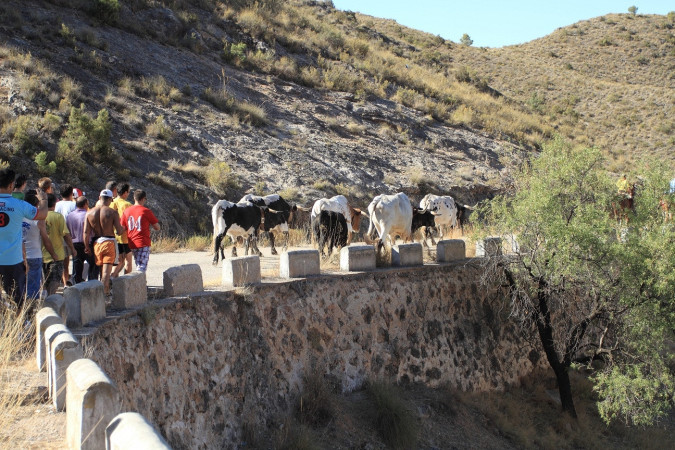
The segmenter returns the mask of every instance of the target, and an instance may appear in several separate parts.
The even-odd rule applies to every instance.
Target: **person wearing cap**
[[[121,225],[119,216],[115,210],[110,207],[113,197],[113,192],[107,189],[105,189],[100,192],[99,200],[96,206],[87,212],[85,219],[84,230],[85,253],[92,254],[91,242],[94,241],[93,251],[96,261],[96,265],[101,267],[101,280],[104,286],[104,292],[107,297],[111,297],[111,285],[110,278],[113,266],[118,261],[117,242],[114,233],[122,234],[124,230]]]
[[[128,242],[128,238],[126,230],[122,235],[116,235],[118,244],[119,262],[117,266],[113,270],[111,277],[118,277],[123,268],[125,274],[131,273],[132,269],[132,254]],[[117,198],[116,196],[111,204],[111,208],[115,210],[119,215],[121,217],[126,209],[132,205],[127,199],[130,192],[130,187],[128,183],[124,183],[119,186]]]
[[[128,234],[129,246],[133,254],[136,266],[136,270],[143,272],[147,270],[149,259],[151,244],[150,230],[151,226],[156,231],[160,229],[159,221],[151,210],[145,206],[147,199],[145,191],[137,189],[134,193],[134,198],[135,204],[125,210],[122,219],[123,226],[127,229]]]
[[[38,208],[26,202],[12,197],[12,192],[17,174],[10,168],[0,169],[0,276],[4,291],[9,294],[18,307],[22,307],[26,282],[26,276],[23,251],[22,235],[23,219],[41,220],[46,218],[48,210],[47,198],[45,193],[41,190],[37,190]]]
[[[75,253],[70,234],[66,225],[64,217],[60,214],[55,212],[56,198],[54,194],[48,194],[48,207],[49,211],[45,221],[45,230],[40,230],[43,243],[42,249],[43,259],[43,269],[45,273],[45,282],[48,295],[55,294],[58,287],[61,281],[64,269],[63,265],[66,253],[66,246],[70,249],[71,253]],[[48,250],[50,249],[44,244],[48,240],[52,243],[53,251]]]

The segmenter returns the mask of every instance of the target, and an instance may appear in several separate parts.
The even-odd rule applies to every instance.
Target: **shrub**
[[[327,425],[333,418],[335,414],[335,399],[330,384],[320,369],[315,368],[303,376],[303,389],[300,396],[297,407],[298,420],[302,423],[307,424],[313,427],[321,427]],[[308,339],[313,339],[308,334]]]
[[[82,167],[82,157],[87,155],[92,162],[109,162],[112,156],[111,135],[111,125],[107,109],[103,109],[99,111],[95,120],[85,112],[83,103],[79,108],[71,107],[68,125],[63,137],[60,139],[57,152],[57,162],[64,167],[70,167],[77,171]]]
[[[42,151],[35,156],[34,160],[37,166],[38,171],[41,175],[46,176],[50,176],[54,174],[56,170],[56,162],[54,161],[47,163],[48,157],[46,152]]]
[[[173,130],[166,123],[163,115],[159,115],[153,123],[149,124],[146,128],[147,135],[156,138],[167,141],[171,138],[173,134]]]
[[[463,45],[467,46],[471,46],[473,43],[473,41],[468,34],[464,33],[460,39],[460,43]]]
[[[24,115],[18,117],[12,122],[5,126],[5,133],[11,137],[11,146],[13,151],[31,155],[40,148],[39,131],[38,125],[40,124],[40,119],[36,116]]]
[[[233,62],[238,64],[243,63],[246,59],[246,44],[242,42],[238,43],[226,43],[224,46],[223,51],[221,55],[224,60],[228,62]]]
[[[392,386],[382,382],[370,382],[367,387],[368,392],[372,399],[374,404],[373,418],[375,427],[382,438],[388,445],[394,448],[414,448],[417,440],[417,428],[414,416],[408,409],[405,403],[398,397],[396,392]]]
[[[267,124],[267,116],[265,111],[263,107],[252,104],[252,103],[242,101],[240,102],[235,102],[234,104],[236,111],[237,116],[239,116],[241,120],[252,125],[257,126],[262,126]]]
[[[216,89],[209,87],[202,92],[201,97],[204,100],[212,104],[213,106],[222,111],[227,112],[233,110],[234,100],[230,94],[224,89]]]
[[[598,45],[603,46],[612,46],[613,44],[612,40],[608,37],[603,37],[602,39],[598,41]]]
[[[635,16],[638,9],[637,7],[633,5],[628,8],[628,12],[632,15]]]
[[[114,24],[118,18],[120,7],[118,0],[93,0],[91,3],[89,13],[103,22],[107,24]]]
[[[213,159],[207,167],[204,174],[207,185],[212,189],[221,194],[227,194],[228,189],[235,188],[235,189],[239,187],[239,183],[237,175],[232,170],[230,166],[225,161],[220,161]]]

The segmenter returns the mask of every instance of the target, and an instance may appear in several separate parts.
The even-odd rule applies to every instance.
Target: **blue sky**
[[[406,0],[333,0],[335,7],[342,10],[350,10],[378,17],[392,19],[403,25],[428,32],[457,42],[465,32],[474,40],[474,46],[498,47],[526,42],[549,34],[559,27],[567,26],[579,21],[610,13],[627,13],[628,7],[637,6],[639,14],[666,14],[675,9],[675,0],[634,0],[630,1],[616,0],[524,0],[520,1],[496,0]]]

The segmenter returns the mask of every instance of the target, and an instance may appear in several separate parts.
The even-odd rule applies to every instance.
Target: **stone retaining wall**
[[[230,448],[240,444],[243,425],[273,429],[287,417],[302,387],[302,377],[313,365],[324,368],[327,379],[340,385],[346,391],[359,388],[366,379],[388,378],[403,383],[424,383],[430,386],[448,385],[465,390],[500,390],[544,363],[541,353],[523,340],[500,306],[499,295],[479,285],[481,268],[466,260],[458,263],[340,275],[327,275],[282,282],[268,282],[227,292],[210,292],[159,301],[138,311],[127,313],[98,327],[82,339],[85,350],[117,384],[125,409],[138,411],[156,425],[173,448]]]

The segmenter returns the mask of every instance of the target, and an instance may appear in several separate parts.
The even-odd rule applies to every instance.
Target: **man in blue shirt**
[[[43,191],[38,189],[37,194],[40,203],[37,208],[22,200],[17,199],[12,196],[12,192],[16,175],[14,171],[8,168],[0,169],[0,276],[5,293],[11,296],[18,307],[22,306],[26,283],[22,244],[22,223],[24,218],[35,220],[41,220],[46,218],[48,210],[47,205],[47,196]]]

